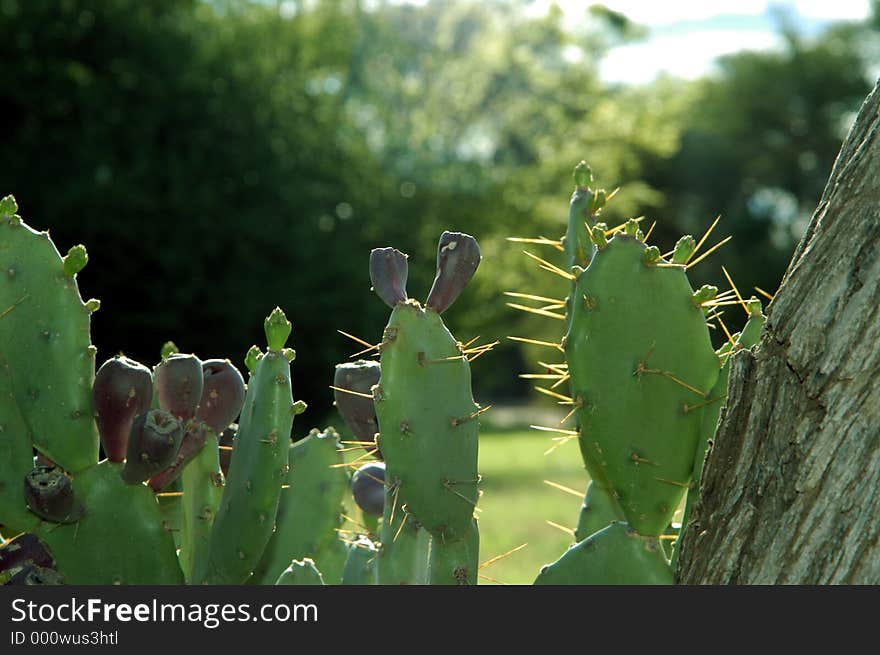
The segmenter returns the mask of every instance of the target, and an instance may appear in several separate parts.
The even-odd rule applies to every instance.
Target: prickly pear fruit
[[[366,464],[357,469],[351,480],[351,487],[354,500],[364,513],[375,516],[383,515],[385,494],[384,486],[385,480],[385,464],[380,462]]]
[[[369,585],[376,585],[378,582],[376,561],[378,554],[378,550],[374,542],[364,535],[359,535],[357,539],[349,544],[347,557],[343,571],[341,584],[346,586]]]
[[[198,420],[202,421],[212,428],[218,434],[229,426],[238,416],[244,403],[245,391],[245,385],[243,377],[236,367],[228,360],[213,359],[202,362],[203,378],[203,389],[196,416]]]
[[[407,255],[394,248],[386,247],[371,250],[370,263],[370,274],[373,290],[390,308],[407,299],[406,284],[408,273]]]
[[[212,431],[206,424],[189,421],[185,424],[185,429],[180,446],[175,457],[168,466],[149,478],[149,486],[157,492],[168,488],[171,483],[178,479],[188,463],[192,461],[200,452],[204,446],[209,435]]]
[[[359,394],[371,394],[372,387],[380,381],[380,363],[374,360],[359,360],[354,362],[336,365],[334,377],[334,401],[338,411],[356,440],[361,442],[366,450],[378,449],[375,443],[375,434],[379,431],[373,399],[337,390],[342,389],[353,391]],[[376,452],[377,456],[381,457],[381,453]]]
[[[199,405],[203,390],[203,378],[202,363],[196,356],[176,353],[162,360],[153,370],[154,383],[160,406],[164,410],[185,421],[193,418]]]
[[[325,584],[322,574],[316,567],[314,561],[309,558],[301,560],[293,560],[290,564],[281,574],[275,583],[276,586],[310,585],[317,586],[322,586]]]
[[[444,231],[438,243],[437,268],[435,279],[425,304],[438,313],[443,313],[458,297],[476,271],[481,260],[480,248],[474,237],[463,233]]]
[[[129,484],[135,484],[145,481],[171,464],[177,456],[183,436],[183,426],[180,420],[169,412],[153,409],[137,417],[132,426],[129,439],[126,462],[122,472],[122,479]]]
[[[29,509],[43,519],[55,523],[72,523],[78,521],[86,509],[83,504],[75,496],[71,480],[64,471],[57,467],[39,465],[26,475],[24,482],[25,498]]]
[[[111,462],[121,462],[125,459],[129,435],[133,422],[137,416],[145,413],[150,407],[152,399],[152,376],[150,370],[141,364],[124,356],[118,356],[106,361],[96,373],[93,390],[95,416],[105,454]]]
[[[536,585],[646,585],[650,584],[669,585],[673,584],[673,577],[658,538],[640,535],[626,523],[616,522],[573,546],[557,561],[544,567],[535,582]]]

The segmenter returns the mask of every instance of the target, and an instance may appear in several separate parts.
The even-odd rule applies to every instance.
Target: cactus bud
[[[63,266],[64,274],[68,277],[73,277],[84,268],[88,261],[88,254],[85,246],[80,244],[71,247],[67,254],[63,259]]]
[[[0,215],[5,216],[11,216],[17,213],[19,207],[13,195],[8,195],[0,199]]]
[[[407,299],[406,285],[408,273],[407,255],[394,248],[387,247],[372,249],[370,259],[370,275],[372,287],[375,292],[388,306],[393,308],[397,304]]]
[[[444,231],[440,238],[438,247],[436,276],[425,305],[440,313],[446,310],[457,298],[473,276],[481,261],[481,255],[479,246],[475,238],[463,233]]]
[[[592,183],[593,179],[591,168],[583,159],[575,166],[573,173],[573,178],[577,187],[582,188],[587,188]]]
[[[291,332],[292,326],[283,311],[277,306],[264,321],[264,330],[268,345],[269,350],[276,352],[282,351]]]
[[[688,259],[693,255],[696,245],[695,239],[690,235],[683,235],[678,241],[675,246],[672,257],[672,262],[676,264],[683,264],[687,263]]]
[[[171,356],[180,352],[176,344],[172,341],[167,341],[162,347],[160,353],[161,359],[166,359]]]

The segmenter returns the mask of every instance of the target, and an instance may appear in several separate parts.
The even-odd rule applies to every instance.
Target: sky
[[[861,20],[869,15],[869,0],[791,0],[771,2],[766,0],[605,0],[602,4],[649,28],[650,36],[643,41],[613,49],[601,64],[601,73],[605,81],[639,83],[650,81],[663,72],[686,78],[695,78],[710,72],[716,57],[745,49],[769,49],[780,47],[781,40],[777,33],[776,11],[783,9],[807,35],[836,20]],[[589,3],[584,0],[556,0],[566,14],[579,15]]]

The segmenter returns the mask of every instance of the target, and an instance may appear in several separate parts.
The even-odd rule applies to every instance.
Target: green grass
[[[483,481],[478,513],[481,539],[480,558],[483,562],[523,544],[528,544],[525,548],[483,569],[481,574],[507,584],[531,584],[542,566],[555,560],[573,543],[573,537],[547,524],[548,520],[572,528],[576,525],[582,499],[546,485],[543,480],[551,480],[583,493],[589,478],[584,468],[576,440],[569,441],[548,455],[543,454],[553,444],[550,432],[527,431],[481,432],[479,468]],[[481,579],[479,584],[492,584],[487,579]]]

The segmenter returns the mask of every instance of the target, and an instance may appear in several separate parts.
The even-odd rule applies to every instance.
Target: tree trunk
[[[767,323],[759,345],[752,351],[742,351],[733,358],[727,402],[704,472],[701,498],[684,533],[676,577],[683,584],[769,584],[880,583],[880,305],[880,82],[866,100],[838,156],[823,195],[769,310]]]

